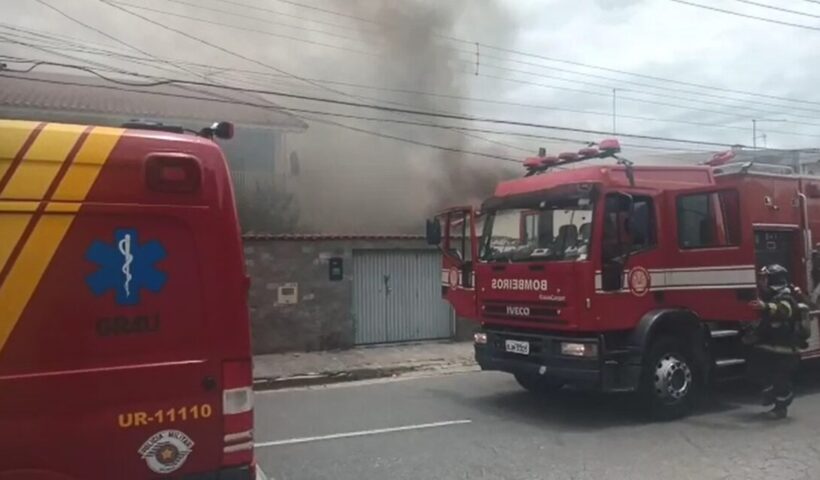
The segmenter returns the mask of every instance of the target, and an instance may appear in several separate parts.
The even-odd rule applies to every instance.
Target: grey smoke
[[[299,177],[300,228],[307,231],[375,232],[418,232],[425,217],[445,207],[468,203],[474,204],[490,194],[498,181],[519,174],[518,169],[503,162],[396,142],[311,122],[310,131],[292,141],[304,162],[303,174]],[[507,43],[516,30],[513,22],[495,1],[482,2],[482,9],[469,8],[464,1],[442,2],[419,0],[398,2],[361,0],[357,2],[336,1],[336,9],[345,8],[352,15],[373,19],[377,24],[362,24],[360,35],[380,57],[373,58],[329,52],[325,59],[328,78],[344,78],[356,71],[360,72],[361,83],[455,95],[469,95],[473,58],[454,49],[469,49],[474,47],[446,41],[436,34],[458,36],[458,29],[464,22],[485,24],[488,32],[503,33],[495,42]],[[410,127],[382,123],[338,121],[423,142],[516,157],[521,153],[448,130]],[[380,103],[388,102],[428,111],[442,110],[467,113],[467,109],[458,101],[411,95],[347,89],[358,96],[377,97]],[[433,118],[407,116],[402,118],[449,125],[454,123]],[[361,112],[372,117],[374,112]]]

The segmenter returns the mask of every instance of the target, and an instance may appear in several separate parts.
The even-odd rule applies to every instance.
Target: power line
[[[815,18],[820,18],[820,15],[812,14],[793,10],[754,1],[750,0],[735,0],[735,1],[755,6],[769,9],[788,13],[798,15],[810,17]]]
[[[500,100],[496,100],[466,96],[422,91],[407,89],[380,87],[347,82],[327,80],[312,78],[312,80],[322,83],[346,86],[363,89],[396,93],[401,93],[470,102],[483,103],[549,111],[566,112],[611,118],[612,112],[606,112],[574,109]],[[746,132],[748,128],[744,127],[661,118],[623,114],[619,114],[617,118],[622,119],[669,123],[676,123],[701,127],[712,128],[731,129]],[[766,130],[770,133],[806,137],[820,137],[820,135],[778,130]],[[258,81],[255,85],[262,85]],[[811,124],[819,127],[820,124]],[[259,73],[263,76],[268,74]]]
[[[35,0],[39,3],[75,23],[80,25],[105,37],[132,50],[155,59],[156,60],[162,62],[162,60],[152,54],[118,38],[115,36],[109,34],[102,30],[92,26],[72,16],[42,0]],[[191,71],[180,65],[169,64],[169,65],[186,73],[196,75],[196,73]]]
[[[243,7],[251,10],[267,12],[279,16],[297,19],[307,21],[318,24],[351,31],[361,31],[361,29],[347,25],[343,25],[319,20],[314,17],[306,17],[283,12],[276,10],[243,3],[232,0],[219,0],[219,4],[228,4]],[[181,3],[179,0],[165,0],[171,2]]]
[[[820,31],[820,27],[816,27],[800,24],[791,23],[773,19],[746,14],[705,5],[695,3],[684,0],[670,0],[670,1],[695,7],[722,13],[756,20],[780,25],[816,31]]]
[[[152,56],[152,55],[98,29],[76,19],[56,8],[50,5],[43,0],[35,0],[39,3],[53,10],[66,18],[75,22],[125,46],[140,52],[145,55]],[[437,146],[441,149],[456,152],[482,156],[488,156],[488,155],[475,152],[472,152],[446,147]],[[159,26],[163,26],[146,18],[107,2],[103,2],[133,15],[139,16],[144,20]],[[157,81],[150,84],[144,84],[143,87],[148,86],[155,86],[167,84],[167,81]],[[204,43],[208,43],[200,39],[186,35],[184,33],[169,27],[164,27],[178,33],[200,41]],[[112,81],[112,79],[106,78],[91,69],[86,70],[108,81]],[[436,147],[435,145],[414,141],[413,143],[430,147]],[[405,139],[391,135],[390,137],[396,140],[410,141]],[[368,132],[362,129],[354,129],[359,131],[374,134],[379,134],[376,132]],[[42,64],[33,64],[29,70],[30,71]],[[509,161],[516,161],[508,158],[497,157]],[[354,127],[345,126],[346,128],[353,129]],[[220,48],[211,44],[210,44],[211,47]],[[345,125],[338,124],[340,127]],[[128,82],[119,82],[126,84]],[[384,136],[382,133],[378,135]],[[275,70],[273,67],[268,67]],[[223,49],[227,52],[229,50]]]
[[[365,18],[343,13],[337,12],[332,10],[314,6],[302,4],[294,1],[288,0],[275,0],[281,3],[290,4],[290,5],[308,9],[346,18],[364,22],[369,23],[376,25],[380,25],[379,22]]]
[[[392,107],[374,104],[368,104],[343,100],[311,96],[257,88],[249,88],[180,79],[166,79],[163,84],[186,85],[228,90],[236,92],[269,95],[356,108],[361,108],[392,113],[397,113],[455,120],[486,123],[574,132],[608,136],[610,132],[605,131],[519,121],[499,119],[450,113],[433,112],[420,110]],[[681,143],[726,147],[737,146],[732,144],[657,136],[625,133],[619,133],[620,136],[633,138]],[[42,62],[41,65],[49,64],[86,71],[93,70],[83,66],[66,64],[58,64],[54,62]],[[106,79],[113,83],[120,83],[117,79]],[[130,81],[127,86],[138,86]]]
[[[242,27],[177,13],[116,1],[106,1],[105,3],[112,5],[124,6],[152,12],[173,17],[181,18],[202,23],[243,31],[248,32],[252,32],[274,37],[287,39],[300,42],[364,55],[369,56],[379,57],[380,55],[370,52],[354,49],[339,45],[315,41],[284,34],[246,27]],[[318,30],[304,29],[308,31],[319,32]],[[338,38],[352,39],[349,37],[342,36]],[[281,26],[287,24],[277,23]],[[291,27],[299,29],[300,27]],[[216,10],[217,12],[226,13]]]
[[[133,87],[140,85],[130,82],[125,82],[103,76],[98,77],[125,88],[69,81],[54,80],[38,78],[26,79],[29,81],[67,86],[80,86],[115,90],[126,92],[136,92],[158,96],[230,104],[238,104],[263,109],[342,118],[373,122],[383,122],[447,130],[463,130],[488,134],[510,136],[566,143],[589,144],[588,140],[543,135],[512,131],[502,131],[490,129],[445,125],[439,123],[423,122],[348,114],[300,108],[272,106],[268,104],[222,98],[205,97],[175,93],[155,91],[144,91]],[[507,157],[432,144],[344,125],[347,128],[405,142],[454,152],[463,153],[518,163],[522,162]],[[640,149],[662,151],[669,151],[710,152],[709,150],[695,149],[680,147],[671,147],[653,146],[638,144],[624,144],[624,146]],[[14,75],[0,74],[0,77],[11,78],[21,78]],[[11,71],[11,73],[30,72],[32,68],[22,70]],[[337,124],[334,122],[324,120],[324,123]],[[156,86],[146,82],[143,86]],[[306,115],[301,115],[302,118],[311,118]],[[313,117],[311,121],[320,121]]]
[[[690,108],[692,107],[688,107],[671,104],[667,104],[667,106],[674,106],[680,108]],[[637,99],[633,99],[627,98],[628,100],[637,101],[641,101],[646,102],[645,100]],[[557,88],[553,86],[543,85],[541,85],[550,88]],[[795,133],[789,132],[784,132],[782,133],[789,134],[793,134]],[[718,113],[724,114],[726,113],[720,112],[715,112]],[[657,102],[649,102],[652,103],[659,103]],[[486,139],[482,140],[488,141],[490,141]],[[738,128],[739,130],[739,127],[735,127],[733,128]],[[509,147],[511,147],[508,145],[504,145]],[[794,134],[797,135],[802,135],[800,134]],[[500,143],[498,142],[492,142],[495,143]],[[322,83],[326,83],[328,82],[324,82]],[[511,148],[515,148],[517,147],[513,147]],[[348,96],[350,95],[345,94]]]
[[[130,49],[132,49],[146,55],[151,56],[148,52],[144,51],[105,32],[70,15],[48,3],[43,0],[35,0],[35,1],[57,13],[65,18],[90,30]]]
[[[603,79],[620,83],[699,96],[736,101],[743,101],[740,99],[728,99],[723,95],[679,89],[620,79],[564,69],[557,69],[553,67],[537,63],[505,58],[484,53],[483,57],[496,60],[559,71],[577,75]],[[355,53],[379,57],[383,56],[369,52],[365,52],[341,46],[312,41],[266,31],[222,23],[161,10],[116,1],[112,1],[118,4],[166,15],[179,17],[208,24],[295,40],[331,48],[346,50]],[[613,86],[564,78],[496,65],[489,64],[492,68],[562,81],[602,88],[610,90]],[[630,90],[635,93],[664,97],[690,102],[706,103],[719,106],[728,105],[724,103],[711,102],[650,92]],[[258,21],[260,18],[206,7],[198,7],[201,9]],[[326,31],[291,25],[278,22],[277,24],[300,30],[335,35]],[[474,55],[474,52],[461,49],[442,47],[460,54]],[[755,104],[784,109],[784,105],[768,103],[757,101]],[[191,6],[198,6],[181,0],[171,0],[174,2]],[[820,110],[808,108],[799,109],[820,114]],[[347,40],[360,41],[360,39],[346,36],[338,36]],[[733,108],[743,108],[743,105],[729,105]],[[758,110],[762,113],[770,114],[773,112]],[[820,102],[811,102],[805,101],[820,106]]]
[[[640,95],[649,95],[665,99],[709,105],[725,108],[740,109],[757,112],[760,114],[769,115],[773,113],[771,110],[762,109],[744,105],[736,105],[700,99],[683,97],[652,92],[644,92],[631,89],[618,88],[618,90]],[[493,69],[510,71],[534,76],[540,78],[544,78],[567,82],[574,84],[590,86],[597,88],[605,89],[605,91],[595,92],[594,94],[601,96],[611,97],[611,89],[614,85],[607,85],[598,83],[579,81],[575,79],[564,79],[559,77],[541,74],[518,69],[504,68],[499,68],[485,62],[484,66]],[[764,105],[779,108],[786,108],[814,113],[820,113],[820,109],[771,104],[768,103],[745,101],[746,105]],[[632,97],[621,97],[636,102],[647,102],[651,103],[652,101],[644,99]],[[701,96],[721,98],[722,97],[715,95],[703,94]],[[744,102],[742,99],[728,99],[733,101]],[[581,92],[590,92],[589,90],[585,90],[575,89]],[[560,88],[555,85],[550,88]],[[684,105],[679,108],[689,108]],[[816,116],[808,117],[809,118],[816,118]],[[487,77],[487,75],[483,74],[481,75]]]
[[[325,120],[322,121],[326,123],[331,123],[349,129],[360,132],[404,142],[457,153],[461,153],[520,164],[522,161],[503,156],[438,145],[419,141],[398,136],[381,133]],[[151,91],[143,93],[166,97],[223,103],[231,105],[239,104],[258,108],[288,112],[290,111],[309,112],[314,114],[327,115],[332,113],[305,109],[293,109],[267,104],[223,98],[205,97],[164,92]],[[66,81],[35,78],[28,78],[27,81],[67,86],[80,86],[132,92],[140,90],[118,87]],[[22,78],[18,76],[0,73],[1,78]],[[134,87],[134,84],[127,83],[122,86]],[[424,126],[437,127],[437,124],[429,124]],[[115,79],[112,83],[119,83]]]
[[[650,80],[730,93],[752,96],[756,96],[785,101],[803,103],[820,103],[791,98],[717,86],[700,84],[692,82],[633,72],[554,57],[478,42],[482,50],[489,49],[517,55],[540,59],[550,62],[560,63],[625,75],[633,76]],[[301,3],[291,0],[275,0],[277,1],[299,7],[376,25],[384,26],[385,24],[369,19]],[[436,34],[437,37],[473,46],[477,43],[473,40],[469,40],[441,34]],[[230,0],[220,0],[221,3],[230,3],[235,5],[264,11],[265,9]],[[810,2],[820,4],[820,0],[805,0]],[[387,25],[395,27],[395,25]]]
[[[500,141],[466,133],[465,134],[463,129],[455,128],[453,130],[466,136],[473,138],[492,144],[502,146],[507,148],[524,152],[531,153],[531,149],[525,149],[515,145]],[[119,73],[123,73],[123,70],[110,69],[106,68],[107,71]],[[82,60],[75,57],[69,57],[75,60]],[[154,82],[157,85],[163,84],[163,82]],[[94,62],[89,62],[98,65],[104,65]],[[401,105],[403,105],[397,102],[389,102],[394,103]],[[129,56],[128,58],[137,58]],[[102,77],[101,75],[97,74],[97,76]],[[30,61],[25,63],[31,63]]]
[[[183,0],[165,0],[169,2],[192,7],[200,11],[207,11],[235,17],[265,23],[267,26],[271,24],[308,31],[313,33],[317,33],[348,40],[355,41],[359,41],[362,39],[351,36],[343,35],[333,32],[329,32],[325,30],[317,29],[264,19],[257,16],[243,14],[231,11],[207,7],[200,4],[188,2]],[[130,6],[134,8],[142,8],[149,10],[144,7],[123,2],[116,0],[111,1],[126,6]],[[308,21],[312,21],[304,17],[297,17],[295,18]],[[277,13],[277,16],[288,16],[281,13]],[[359,31],[356,29],[350,29],[348,30]]]
[[[128,9],[112,3],[108,0],[98,0],[101,2],[132,16],[139,18],[151,24],[166,30],[174,32],[187,38],[248,62],[270,69],[312,85],[343,95],[348,95],[344,92],[340,91],[322,85],[295,74],[293,74],[282,69],[268,64],[216,44],[178,29],[166,25],[162,23],[129,10]]]
[[[313,78],[309,80],[317,83],[342,85],[360,88],[425,95],[441,98],[454,98],[469,101],[502,104],[532,108],[541,108],[547,110],[562,111],[603,116],[609,116],[610,113],[595,112],[552,107],[518,104],[513,102],[493,101],[468,97],[447,95],[407,90],[376,87],[345,82],[336,82]],[[687,124],[697,126],[746,130],[742,127],[679,120],[629,115],[621,115],[621,118],[631,118],[637,120]],[[685,109],[691,109],[728,116],[727,112],[694,108],[690,106],[664,103],[629,97],[623,97],[627,100]],[[530,82],[502,77],[488,76],[490,78],[494,78],[504,81],[529,84],[552,89],[567,89],[567,87],[560,87],[552,85]],[[214,66],[191,63],[186,63],[179,60],[163,60],[162,63],[175,64],[185,63],[187,65],[210,69]],[[795,136],[816,136],[811,134],[771,130],[771,133],[777,133]],[[609,93],[596,92],[574,89],[568,89],[576,92],[608,97]],[[250,70],[235,69],[236,71],[268,76],[275,75],[269,73],[257,72]],[[120,54],[132,61],[146,59]],[[794,124],[816,126],[820,125],[793,121]],[[802,118],[815,118],[813,117],[798,116]],[[112,52],[103,51],[107,55]],[[362,97],[352,96],[357,99]],[[400,105],[398,102],[392,102]]]
[[[506,104],[524,107],[541,108],[549,110],[566,111],[581,113],[595,114],[607,116],[610,113],[594,112],[537,106],[516,103],[466,97],[398,89],[392,89],[369,86],[365,86],[343,82],[322,82],[325,83],[336,83],[344,85],[355,86],[380,90],[393,91],[404,91],[422,95],[445,98],[453,98],[491,103]],[[672,120],[656,119],[648,117],[639,117],[624,115],[621,118],[631,118],[649,121],[665,121],[705,126],[709,126],[711,124],[702,124],[695,122],[691,122]],[[486,142],[529,153],[530,149],[524,149],[518,146],[483,137],[476,137]],[[108,72],[128,74],[145,78],[150,76],[141,75],[119,69],[114,69],[108,68],[103,64],[95,63],[100,66],[98,70],[102,69]],[[769,131],[772,133],[781,133],[799,136],[811,136],[811,135],[788,132]],[[724,128],[731,128],[745,131],[746,129],[742,127],[737,127],[714,125],[715,127]],[[96,76],[109,80],[109,78],[95,72]],[[19,63],[32,63],[31,59]],[[254,72],[263,75],[270,75],[260,72]],[[74,57],[70,57],[75,60],[83,60]],[[494,132],[483,132],[486,133],[496,133]],[[397,102],[391,102],[394,103],[401,104]],[[312,80],[321,81],[317,79]]]
[[[220,46],[198,37],[168,26],[122,7],[111,3],[110,0],[99,0],[102,2],[161,28],[171,31],[184,36],[190,39],[206,45],[228,54],[270,69],[286,75],[293,78],[318,87],[339,95],[350,97],[355,97],[343,91],[322,85],[300,76],[249,57]],[[486,140],[480,137],[476,137],[482,140]],[[469,134],[463,134],[467,136],[472,136]]]
[[[293,40],[305,42],[328,47],[341,49],[366,55],[379,56],[372,53],[350,49],[336,45],[332,45],[269,32],[261,30],[246,28],[197,18],[165,11],[138,6],[121,2],[113,2],[109,1],[108,3],[116,3],[120,5],[125,5],[135,8],[139,8],[162,14],[180,17],[206,23],[244,31],[251,31],[267,35],[287,38]],[[657,86],[643,83],[612,79],[604,76],[571,71],[563,69],[558,69],[572,74],[583,75],[612,80],[623,83],[628,83],[650,88],[675,91],[688,94],[718,98],[725,98],[724,96],[716,95],[711,95],[707,93],[676,89],[671,89],[667,87]],[[609,89],[613,86],[592,83],[540,74],[532,72],[490,65],[491,68],[533,75],[567,82],[571,82]],[[672,97],[664,94],[660,94],[652,92],[642,92],[629,89],[630,91],[641,94],[645,94],[676,99],[691,102],[709,103],[717,106],[735,108],[745,108],[751,110],[751,107],[739,105],[730,105],[714,102],[704,102],[700,100],[678,97]],[[541,68],[552,68],[547,66],[534,63],[511,60],[512,62],[535,66]],[[779,108],[784,108],[786,106],[760,102],[755,103]],[[758,113],[769,115],[773,112],[766,110],[755,109]],[[624,99],[637,102],[641,102],[646,100],[624,97]],[[204,8],[206,9],[221,13],[234,14],[221,10]],[[235,14],[240,17],[258,20],[257,18],[245,15]],[[542,84],[545,88],[552,88],[561,89],[561,87]],[[820,113],[820,111],[806,108],[800,109],[816,113]],[[194,5],[180,0],[179,0],[172,0],[185,5]],[[472,56],[472,52],[467,52],[456,49],[450,49],[457,52],[468,53]],[[593,93],[580,90],[574,90],[580,93],[592,94]],[[300,29],[306,29],[303,27],[290,26],[293,28]],[[490,58],[501,58],[490,55],[484,55]],[[677,106],[680,108],[690,108],[685,106]],[[239,5],[251,7],[240,3]],[[344,37],[351,39],[356,40],[351,37]],[[815,117],[803,117],[801,118],[813,118]],[[674,106],[670,104],[666,106]]]
[[[37,0],[37,1],[72,21],[84,27],[92,30],[131,49],[160,61],[162,60],[150,53],[143,50],[105,32],[89,25],[73,17],[50,5],[43,0]],[[180,65],[171,65],[182,71],[204,79],[205,77],[199,75],[195,72],[193,72]],[[116,6],[112,5],[114,8],[118,8],[132,15],[140,16]],[[194,90],[196,89],[190,88],[188,89],[196,91]]]
[[[701,112],[724,116],[737,116],[737,114],[729,112],[696,107],[677,105],[679,104],[642,99],[634,99],[631,97],[620,96],[619,99],[623,100],[636,101],[643,103],[669,107]],[[537,86],[543,88],[558,89],[577,92],[579,90],[566,87],[558,87],[537,82],[483,74],[487,78],[491,78],[507,82]],[[610,98],[612,93],[600,92],[587,92],[587,94]],[[817,124],[790,120],[790,123],[816,127],[820,126]],[[796,118],[816,118],[806,116],[789,114],[789,116]],[[585,92],[587,91],[580,90],[580,92]]]
[[[747,99],[735,98],[727,98],[725,94],[712,93],[695,91],[621,79],[617,79],[603,75],[592,74],[565,69],[556,68],[546,65],[484,54],[484,58],[494,59],[507,63],[513,63],[530,66],[582,76],[600,79],[619,83],[617,85],[586,82],[537,73],[525,70],[502,67],[490,64],[494,68],[501,70],[531,75],[540,77],[565,81],[571,81],[575,83],[608,89],[615,87],[623,91],[669,98],[691,102],[705,103],[702,100],[668,95],[664,94],[620,87],[620,84],[637,86],[647,88],[703,97],[720,99],[725,101],[744,102],[749,104],[766,106],[778,108],[787,108],[818,112],[817,108],[802,108],[765,102],[758,100],[751,101]],[[820,106],[820,102],[803,100],[792,103],[809,104]],[[726,105],[736,109],[742,106],[726,104],[716,102],[706,102],[715,105]]]

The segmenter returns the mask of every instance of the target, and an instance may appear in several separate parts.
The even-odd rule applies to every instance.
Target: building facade
[[[473,326],[470,321],[456,319],[448,303],[441,298],[441,259],[439,250],[427,246],[422,237],[407,235],[245,235],[244,241],[247,270],[251,278],[249,300],[254,352],[258,354],[299,351],[343,349],[361,345],[441,339],[462,339],[472,336]]]

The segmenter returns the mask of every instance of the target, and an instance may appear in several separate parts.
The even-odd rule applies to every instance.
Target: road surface
[[[658,479],[741,480],[820,479],[820,381],[803,381],[790,419],[779,421],[763,420],[753,391],[744,385],[720,388],[695,416],[672,422],[651,423],[644,419],[629,396],[588,395],[569,391],[552,397],[536,397],[522,390],[510,375],[491,372],[475,372],[454,375],[284,391],[261,392],[256,395],[256,436],[258,461],[276,480],[525,479]]]

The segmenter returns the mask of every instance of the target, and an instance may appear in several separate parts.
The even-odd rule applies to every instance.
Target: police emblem
[[[138,451],[140,455],[146,462],[149,469],[156,473],[163,474],[173,472],[182,466],[191,452],[194,442],[183,432],[176,430],[164,430],[153,435],[147,440],[143,444]]]

